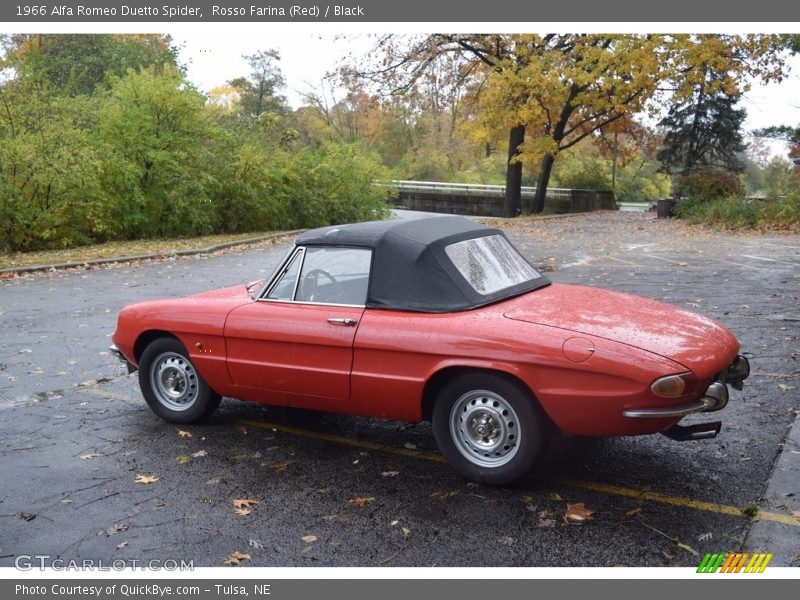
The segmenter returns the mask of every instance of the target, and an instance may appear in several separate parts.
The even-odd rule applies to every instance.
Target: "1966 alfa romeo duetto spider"
[[[373,222],[323,228],[303,234],[272,276],[262,284],[241,285],[179,299],[142,302],[122,309],[111,349],[133,369],[138,368],[141,391],[154,413],[169,421],[188,424],[214,412],[222,395],[257,402],[416,422],[430,418],[437,443],[448,461],[467,478],[491,484],[505,484],[526,476],[544,456],[553,430],[580,436],[610,436],[661,433],[678,440],[713,438],[720,429],[719,421],[682,427],[678,422],[688,414],[721,410],[728,402],[727,384],[740,390],[750,368],[731,332],[707,318],[656,301],[595,288],[551,283],[520,255],[502,232],[459,217]]]

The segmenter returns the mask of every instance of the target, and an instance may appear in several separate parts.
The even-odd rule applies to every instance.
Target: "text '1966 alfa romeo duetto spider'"
[[[728,384],[739,390],[750,369],[734,335],[712,320],[658,301],[596,288],[550,283],[513,247],[503,232],[460,217],[436,217],[416,220],[371,222],[323,228],[303,234],[270,278],[257,287],[241,285],[179,299],[142,302],[125,307],[120,313],[112,351],[136,370],[144,398],[155,413],[169,422],[190,423],[210,415],[224,396],[257,402],[413,422],[431,420],[436,443],[449,462],[467,478],[489,484],[506,484],[527,476],[545,455],[553,430],[576,436],[615,436],[663,433],[676,440],[709,439],[720,431],[719,421],[685,426],[677,423],[688,414],[721,410],[728,402]]]

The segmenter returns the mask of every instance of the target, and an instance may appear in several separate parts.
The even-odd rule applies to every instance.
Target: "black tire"
[[[435,400],[432,417],[433,431],[440,450],[450,464],[466,478],[488,485],[506,485],[528,477],[544,458],[549,448],[551,436],[551,424],[534,397],[524,386],[505,376],[486,373],[475,373],[459,376],[446,383]]]
[[[156,415],[169,422],[176,423],[193,423],[201,420],[213,413],[220,404],[221,396],[211,389],[191,362],[183,345],[175,338],[163,337],[155,340],[146,347],[139,361],[139,382],[142,393],[147,403]]]

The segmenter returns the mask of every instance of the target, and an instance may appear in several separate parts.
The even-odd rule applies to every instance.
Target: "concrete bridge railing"
[[[388,200],[394,206],[415,210],[473,216],[501,216],[505,187],[500,185],[470,184],[397,180],[390,185],[398,191],[397,197]],[[612,191],[553,188],[548,188],[546,196],[544,212],[552,214],[580,212],[617,208]],[[523,198],[532,198],[536,191],[535,187],[523,186],[522,191]]]

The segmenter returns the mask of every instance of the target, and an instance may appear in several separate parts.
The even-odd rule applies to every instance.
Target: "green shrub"
[[[744,195],[744,188],[739,175],[728,171],[707,170],[678,177],[677,186],[681,196],[694,201],[707,201]]]
[[[676,214],[690,222],[698,224],[708,224],[727,229],[763,227],[761,228],[779,228],[800,225],[800,194],[796,193],[781,199],[767,199],[761,200],[738,197],[720,198],[708,201],[681,201],[676,207]]]

